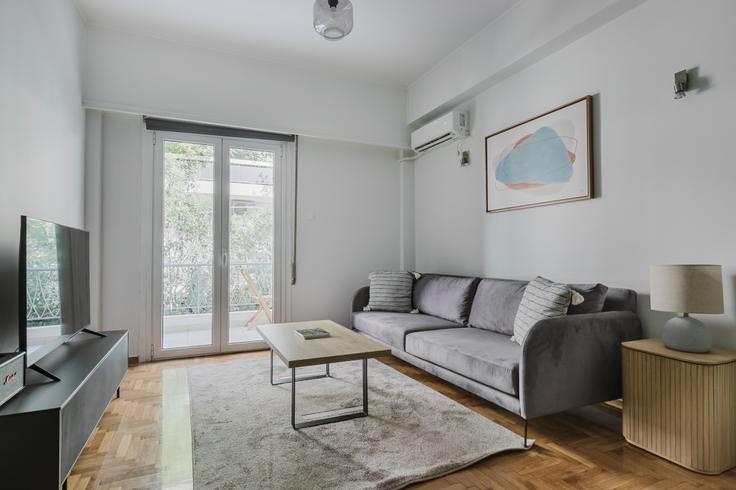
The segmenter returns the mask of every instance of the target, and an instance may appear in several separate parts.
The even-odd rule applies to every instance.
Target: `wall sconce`
[[[689,89],[688,84],[688,70],[683,70],[674,74],[674,99],[681,99],[686,97],[686,93]]]

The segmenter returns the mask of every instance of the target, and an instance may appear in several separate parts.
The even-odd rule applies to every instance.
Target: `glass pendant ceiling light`
[[[338,40],[343,38],[351,32],[353,27],[353,7],[350,0],[316,0],[313,7],[314,17],[314,27],[316,32],[328,40]]]

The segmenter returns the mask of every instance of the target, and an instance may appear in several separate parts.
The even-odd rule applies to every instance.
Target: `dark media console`
[[[55,349],[37,362],[38,367],[56,377],[59,381],[50,381],[35,373],[29,371],[25,388],[0,408],[0,487],[5,488],[27,488],[50,489],[62,487],[72,468],[110,401],[118,389],[128,367],[128,331],[106,331],[103,338],[83,331]]]

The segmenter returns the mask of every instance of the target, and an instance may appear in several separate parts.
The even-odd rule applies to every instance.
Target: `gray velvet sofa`
[[[352,307],[352,329],[391,346],[393,355],[521,416],[525,420],[578,407],[619,398],[621,394],[621,342],[641,338],[641,324],[636,312],[637,296],[633,290],[608,288],[602,313],[570,314],[564,317],[542,320],[533,327],[521,346],[511,341],[514,319],[527,281],[435,275],[424,275],[414,283],[413,302],[420,314],[362,311],[369,301],[369,287],[360,288],[354,295]],[[585,285],[572,285],[584,289]]]

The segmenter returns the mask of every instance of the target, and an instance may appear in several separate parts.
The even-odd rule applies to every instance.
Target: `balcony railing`
[[[211,313],[213,302],[213,265],[204,263],[190,263],[188,264],[165,264],[163,280],[163,304],[165,316]],[[230,263],[229,298],[229,312],[242,311],[250,311],[258,309],[258,302],[249,289],[241,271],[250,272],[258,289],[264,297],[272,294],[272,263],[235,263]]]
[[[55,268],[32,268],[27,270],[26,282],[27,306],[27,312],[28,326],[32,327],[36,326],[57,325],[61,324],[61,311],[58,284],[58,270]]]
[[[163,270],[163,296],[164,316],[211,313],[213,301],[213,264],[192,263],[190,264],[165,264]],[[27,270],[27,290],[28,322],[29,326],[59,325],[61,321],[61,311],[58,284],[58,271],[54,268],[35,268]],[[241,272],[245,271],[250,272],[259,291],[265,296],[272,295],[272,263],[230,263],[230,283],[230,312],[258,310],[258,302],[249,289]]]

